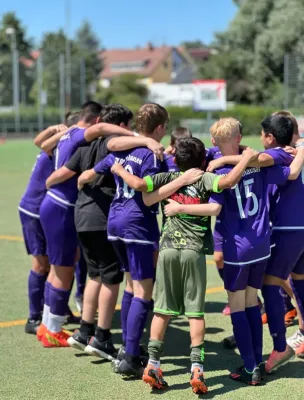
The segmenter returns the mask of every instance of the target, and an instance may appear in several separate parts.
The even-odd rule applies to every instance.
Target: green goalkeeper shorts
[[[179,315],[183,314],[188,317],[204,317],[204,312],[206,285],[206,260],[205,255],[196,252],[192,250],[164,249],[159,254],[158,262],[156,272],[156,279],[154,291],[154,302],[155,300],[154,312],[166,315]]]

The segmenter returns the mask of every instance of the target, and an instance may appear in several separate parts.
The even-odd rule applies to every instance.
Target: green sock
[[[148,346],[149,358],[152,360],[156,361],[160,361],[160,357],[163,352],[164,342],[150,339],[149,342]]]
[[[192,364],[194,363],[203,364],[204,360],[204,344],[202,341],[202,343],[196,346],[191,346],[191,352],[190,359]]]

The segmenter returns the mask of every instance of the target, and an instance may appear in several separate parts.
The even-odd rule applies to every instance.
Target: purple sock
[[[235,339],[242,358],[244,362],[244,367],[248,372],[252,372],[256,366],[256,364],[253,345],[251,331],[249,323],[245,311],[236,312],[231,314],[231,317]]]
[[[142,336],[148,315],[148,314],[151,309],[151,301],[144,300],[139,298],[133,297],[132,303],[130,307],[127,323],[126,354],[133,356],[139,356],[140,351],[139,349]]]
[[[255,307],[246,308],[246,313],[251,332],[253,347],[255,358],[256,363],[257,367],[262,361],[263,341],[263,331],[261,315],[259,306],[253,306]]]
[[[69,297],[70,291],[62,289],[58,289],[50,285],[49,299],[50,305],[50,313],[54,315],[63,316],[65,317],[68,304]]]
[[[85,288],[87,275],[87,267],[84,258],[81,256],[80,260],[76,263],[75,269],[75,273],[77,286],[75,296],[79,297],[83,296]]]
[[[29,318],[37,320],[41,318],[41,314],[43,310],[45,282],[47,278],[47,274],[45,275],[41,275],[31,270],[29,274],[28,281],[28,287],[29,309]]]
[[[285,312],[283,299],[280,293],[280,287],[273,285],[263,285],[262,292],[264,299],[265,310],[267,315],[270,333],[273,339],[274,349],[279,352],[284,352],[286,348],[286,329],[284,319]]]
[[[223,268],[221,269],[218,268],[218,272],[221,279],[224,280],[223,273],[224,273],[224,269]]]
[[[281,286],[280,289],[280,293],[283,298],[285,311],[285,314],[293,309],[294,309],[294,307],[291,301],[291,299],[290,297]]]
[[[51,284],[47,281],[45,282],[44,295],[44,304],[48,306],[50,306],[50,292]]]
[[[125,290],[122,298],[121,309],[121,317],[122,335],[124,345],[126,343],[127,333],[127,324],[128,316],[133,297],[133,293],[126,291]]]
[[[302,316],[298,316],[299,318],[301,317],[303,322],[304,320],[304,280],[296,280],[290,279],[291,283],[294,293],[296,299],[301,315]]]

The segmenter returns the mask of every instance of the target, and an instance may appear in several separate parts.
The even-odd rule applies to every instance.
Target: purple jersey
[[[110,240],[122,240],[128,243],[131,242],[146,244],[154,243],[159,240],[159,235],[156,215],[157,205],[150,207],[144,205],[141,192],[137,192],[127,186],[122,179],[116,175],[114,175],[117,188],[115,197],[111,205],[108,223],[108,236]],[[153,175],[159,172],[161,167],[160,162],[152,152],[146,148],[137,148],[129,151],[117,152],[110,154],[93,168],[99,174],[103,174],[107,173],[115,162],[121,163],[128,172],[142,178],[148,175]]]
[[[221,194],[212,194],[210,200],[223,206],[220,214],[218,218],[224,239],[223,247],[225,263],[235,265],[244,265],[258,262],[270,257],[270,252],[269,201],[268,196],[267,184],[283,184],[287,181],[290,171],[289,167],[283,167],[277,166],[269,168],[248,168],[244,173],[239,183],[231,189],[223,191]],[[216,171],[218,174],[223,175],[228,174],[233,167],[231,166],[225,166]]]
[[[164,153],[164,159],[162,163],[161,164],[161,171],[159,172],[178,172],[180,171],[178,167],[174,161],[174,157],[171,155]]]
[[[87,144],[84,135],[86,128],[75,127],[69,130],[60,140],[55,150],[54,165],[54,169],[56,170],[65,165],[70,159],[76,151],[78,147]],[[75,176],[65,182],[53,186],[48,192],[49,195],[54,198],[58,201],[67,205],[74,205],[77,199],[78,192],[77,187],[77,176]]]
[[[36,162],[32,170],[32,173],[28,185],[19,205],[19,210],[29,215],[33,214],[36,218],[39,218],[39,209],[47,190],[46,189],[45,183],[47,179],[53,171],[53,163],[51,159],[45,152],[41,152],[37,157]]]
[[[222,154],[218,146],[213,147],[208,149],[206,149],[206,167],[209,163],[209,162],[215,159],[222,157]]]
[[[271,209],[271,215],[273,230],[304,230],[304,215],[303,211],[304,193],[304,168],[297,180],[289,181],[284,185],[271,185],[271,193],[273,201],[272,200],[273,207]],[[273,157],[275,165],[282,165],[286,166],[290,165],[294,158],[281,148],[275,148],[264,151]]]

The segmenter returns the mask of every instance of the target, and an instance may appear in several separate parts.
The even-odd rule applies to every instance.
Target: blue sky
[[[200,39],[207,43],[211,43],[214,32],[225,30],[236,13],[236,8],[231,0],[138,0],[116,0],[112,1],[98,0],[69,0],[71,5],[71,36],[75,32],[83,19],[88,19],[104,47],[108,48],[125,48],[145,45],[149,40],[157,45],[164,43],[171,45],[178,45],[181,41]],[[65,25],[65,0],[10,0],[8,1],[0,1],[0,17],[5,12],[14,11],[27,28],[27,32],[38,44],[44,33],[57,30]]]

